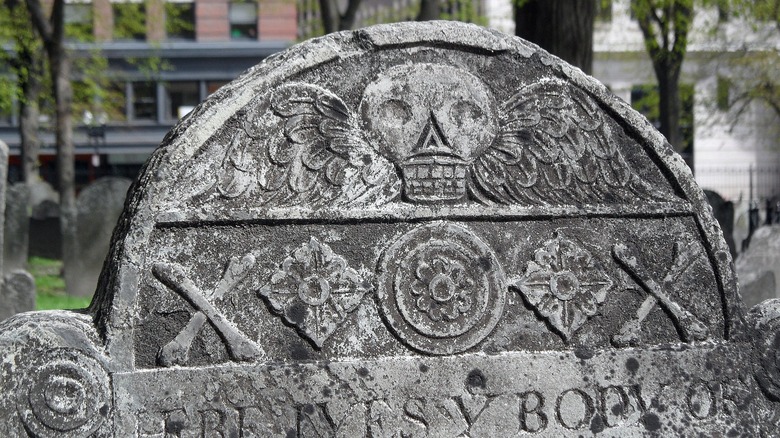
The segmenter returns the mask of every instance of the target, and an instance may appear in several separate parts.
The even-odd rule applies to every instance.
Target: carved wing
[[[355,115],[340,98],[329,91],[314,85],[295,83],[283,86],[273,92],[267,106],[254,111],[255,115],[247,117],[243,127],[234,133],[218,174],[217,189],[223,197],[236,197],[250,192],[265,205],[288,206],[305,202],[313,206],[344,206],[362,203],[385,203],[399,195],[400,182],[392,164],[375,152],[365,140]]]
[[[594,101],[581,91],[558,80],[549,80],[524,87],[503,104],[501,115],[501,131],[492,146],[471,165],[469,175],[469,190],[474,199],[486,204],[530,204],[535,205],[553,203],[630,203],[638,199],[655,200],[670,198],[643,181],[622,155],[601,110]]]

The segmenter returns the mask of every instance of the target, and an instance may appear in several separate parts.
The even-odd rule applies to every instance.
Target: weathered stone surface
[[[17,183],[10,186],[6,192],[6,203],[4,231],[4,243],[3,272],[8,273],[15,270],[26,268],[28,256],[29,216],[29,190],[26,184],[22,183]]]
[[[780,279],[780,225],[760,227],[752,236],[749,248],[736,259],[736,266],[741,293],[744,303],[749,307],[771,298],[780,298],[780,291],[777,287],[778,279]]]
[[[0,324],[0,346],[3,350],[0,433],[37,435],[192,436],[575,436],[603,433],[609,436],[767,436],[775,433],[780,383],[777,355],[780,303],[769,300],[747,314],[738,294],[731,257],[706,200],[686,166],[648,122],[591,78],[526,42],[470,25],[432,21],[381,26],[311,40],[265,61],[217,93],[180,123],[153,155],[129,196],[90,313],[30,313]]]
[[[23,270],[16,270],[4,275],[4,280],[0,286],[0,321],[18,313],[35,310],[36,306],[36,291],[34,279],[31,274]]]
[[[63,260],[68,295],[81,296],[92,295],[95,291],[102,266],[108,252],[112,233],[123,208],[126,195],[131,183],[130,179],[117,177],[104,177],[92,183],[80,192],[77,201],[77,248],[78,258],[74,260]]]

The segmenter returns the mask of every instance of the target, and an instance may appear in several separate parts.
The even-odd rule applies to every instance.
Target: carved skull
[[[381,154],[399,164],[409,157],[426,149],[454,155],[467,163],[473,160],[491,144],[497,134],[498,128],[495,100],[487,86],[479,79],[466,71],[446,65],[420,63],[420,64],[396,66],[383,73],[373,82],[366,87],[360,107],[364,128]],[[433,144],[426,144],[426,140],[433,140]]]

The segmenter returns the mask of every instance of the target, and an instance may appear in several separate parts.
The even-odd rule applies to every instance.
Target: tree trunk
[[[441,13],[440,0],[421,0],[420,6],[420,10],[416,18],[416,21],[422,21],[439,20]]]
[[[29,67],[26,77],[21,82],[21,87],[23,94],[23,98],[20,104],[20,126],[22,171],[23,179],[26,183],[30,183],[38,179],[39,171],[39,163],[40,141],[38,133],[39,129],[39,117],[40,113],[38,103],[42,87],[42,63],[40,59],[24,51],[21,56]]]
[[[54,88],[56,124],[56,138],[58,181],[60,198],[60,224],[62,239],[62,257],[64,265],[66,285],[69,294],[88,294],[94,291],[73,291],[68,283],[69,274],[72,270],[73,263],[77,260],[78,252],[76,237],[76,219],[74,150],[71,113],[73,96],[70,73],[70,60],[64,45],[64,12],[65,0],[53,0],[50,19],[46,19],[40,0],[26,0],[33,23],[41,36],[48,56],[51,80]]]
[[[679,65],[676,69],[666,63],[660,63],[656,71],[659,88],[659,119],[660,125],[659,129],[676,151],[680,151],[682,147],[682,142],[679,123],[680,119],[681,107],[679,88]]]
[[[593,30],[596,13],[597,0],[529,0],[519,7],[515,6],[514,10],[516,35],[537,44],[547,51],[580,68],[589,75],[592,71],[593,55]]]
[[[319,0],[321,18],[324,30],[326,34],[338,31],[352,29],[361,0],[348,0],[347,7],[343,15],[339,10],[339,0]]]

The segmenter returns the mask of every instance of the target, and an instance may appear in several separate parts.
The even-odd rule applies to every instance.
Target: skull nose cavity
[[[407,200],[414,202],[457,202],[465,199],[465,187],[466,161],[458,154],[454,150],[448,142],[434,113],[431,111],[428,120],[423,129],[417,143],[412,150],[410,155],[400,164],[404,177],[404,193]]]
[[[458,156],[453,150],[442,130],[440,124],[431,110],[428,121],[423,129],[416,145],[412,150],[412,155],[440,155],[445,156],[450,155],[462,159],[462,157]]]

